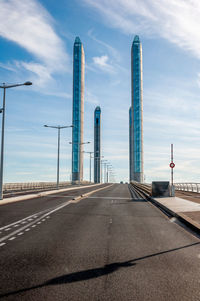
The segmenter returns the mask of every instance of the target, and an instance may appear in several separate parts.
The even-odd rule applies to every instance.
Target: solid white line
[[[11,241],[15,239],[17,237],[11,237],[9,240]]]

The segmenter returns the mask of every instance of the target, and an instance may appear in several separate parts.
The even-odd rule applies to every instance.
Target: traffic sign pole
[[[171,144],[171,162],[169,166],[170,166],[171,170],[171,196],[174,196],[174,184],[173,181],[174,183],[173,174],[173,169],[175,166],[174,162],[173,161],[174,157],[173,159],[173,144]]]

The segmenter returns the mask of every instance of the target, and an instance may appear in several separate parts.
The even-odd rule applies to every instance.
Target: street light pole
[[[95,152],[88,152],[84,151],[84,153],[89,153],[90,155],[90,176],[89,174],[90,178],[90,184],[91,182],[91,164],[92,154]]]
[[[4,199],[3,198],[3,170],[4,152],[4,137],[5,119],[5,105],[6,107],[5,101],[6,93],[6,89],[16,87],[25,85],[27,85],[25,86],[32,85],[32,83],[28,81],[22,84],[5,85],[7,84],[3,83],[3,85],[0,85],[0,89],[1,87],[3,90],[3,106],[1,110],[2,114],[3,113],[2,117],[2,121],[1,138],[1,157],[0,164],[1,162],[0,171],[0,200]]]
[[[60,129],[69,128],[74,126],[70,125],[72,126],[54,126],[44,125],[44,127],[54,128],[58,130],[58,136],[57,151],[57,183],[56,187],[58,191],[59,187],[59,171],[60,167],[59,169],[60,165]]]
[[[86,144],[90,144],[90,141],[86,141],[88,142],[69,142],[69,144],[72,144],[72,150],[73,148],[73,144],[78,144],[79,146],[82,145]],[[79,164],[79,186],[81,182],[80,179],[80,162]],[[80,159],[80,153],[85,151],[81,151],[79,147],[79,161]],[[72,173],[73,175],[73,171],[72,169]],[[73,167],[73,164],[72,165]]]
[[[60,126],[58,129],[58,148],[57,163],[57,189],[59,189],[59,169],[60,155]]]

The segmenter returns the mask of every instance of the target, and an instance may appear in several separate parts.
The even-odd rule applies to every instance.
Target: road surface
[[[54,301],[58,300],[83,301],[119,300],[158,301],[166,300],[195,301],[200,300],[200,250],[199,239],[167,217],[158,209],[143,199],[138,199],[136,195],[132,198],[127,185],[123,184],[115,184],[91,195],[87,198],[70,203],[69,201],[76,194],[81,192],[67,192],[36,199],[0,206],[0,300],[29,301],[43,300]]]

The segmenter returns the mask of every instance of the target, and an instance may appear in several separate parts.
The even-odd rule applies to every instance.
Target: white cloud
[[[106,19],[104,19],[110,27],[118,28],[128,34],[132,34],[141,33],[150,36],[158,35],[186,50],[188,50],[197,57],[200,58],[200,37],[199,33],[200,29],[199,17],[200,13],[200,2],[197,0],[186,1],[188,0],[170,0],[166,1],[158,0],[109,0],[111,1],[103,0],[82,0],[86,3],[97,10]]]
[[[43,6],[36,0],[23,1],[19,0],[1,0],[0,19],[1,19],[0,26],[0,36],[14,42],[29,52],[38,62],[15,62],[15,67],[22,68],[22,67],[29,71],[36,74],[40,80],[39,85],[44,83],[51,79],[52,73],[59,71],[63,71],[68,61],[68,56],[66,52],[62,41],[55,32],[53,24],[53,20]],[[9,63],[7,67],[4,65],[5,68],[10,68]]]
[[[99,57],[93,57],[93,61],[96,66],[102,70],[107,72],[112,73],[114,72],[114,68],[108,63],[109,59],[110,58],[106,55],[103,55]]]
[[[93,40],[104,47],[105,48],[106,48],[113,57],[114,58],[118,61],[120,61],[120,54],[117,50],[107,43],[105,43],[105,42],[101,40],[96,38],[94,34],[92,29],[91,28],[88,32],[88,36]]]

